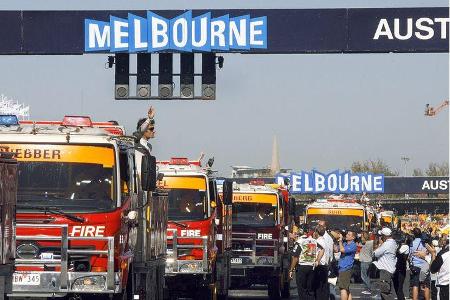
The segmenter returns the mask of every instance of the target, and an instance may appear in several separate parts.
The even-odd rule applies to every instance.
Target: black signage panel
[[[246,18],[247,29],[263,30],[264,44],[259,47],[212,49],[206,51],[221,52],[260,53],[272,54],[277,53],[343,53],[366,52],[448,52],[449,14],[447,7],[429,8],[375,8],[353,9],[285,9],[227,10],[195,10],[191,12],[192,19],[210,12],[210,22],[214,18],[225,17],[224,25],[229,27],[232,18]],[[107,26],[111,36],[118,32],[111,30],[110,17],[117,17],[129,22],[128,13],[141,17],[146,25],[147,11],[0,11],[0,54],[83,54],[87,51],[85,41],[89,35],[85,30],[85,20],[89,19]],[[156,15],[166,19],[168,24],[172,27],[177,17],[190,11],[162,10],[152,12]],[[96,51],[102,53],[129,51],[105,48]],[[95,33],[98,40],[105,31],[103,27],[99,27]],[[263,24],[256,25],[251,21],[263,17]],[[251,38],[247,35],[247,41]]]
[[[449,194],[449,177],[384,177],[384,194]],[[265,177],[263,178],[226,178],[229,180],[234,181],[238,183],[248,183],[254,180],[263,181],[267,184],[271,183],[275,183],[275,177]],[[225,179],[224,177],[219,179]]]
[[[449,177],[385,177],[384,194],[389,194],[445,194],[449,192]]]
[[[22,53],[22,46],[21,21],[22,19],[20,11],[2,11],[0,14],[0,54],[5,54]]]
[[[352,52],[439,52],[444,51],[448,52],[449,14],[448,8],[391,8],[387,9],[349,9],[348,22],[349,31],[347,51]]]

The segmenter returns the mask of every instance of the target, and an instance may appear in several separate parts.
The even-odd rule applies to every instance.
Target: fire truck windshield
[[[259,227],[260,226],[273,226],[276,224],[277,214],[277,206],[269,203],[254,203],[238,202],[233,204],[232,225],[242,225]]]
[[[168,193],[168,200],[169,212],[168,216],[169,220],[179,221],[186,220],[201,220],[207,218],[207,202],[206,191],[202,191],[195,189],[180,189],[170,189]]]
[[[85,163],[58,163],[36,162],[24,162],[19,164],[18,206],[25,209],[27,205],[33,206],[37,205],[42,206],[50,205],[55,206],[68,211],[77,211],[81,212],[86,211],[111,210],[115,207],[115,202],[112,195],[113,189],[113,168],[105,168],[101,165]]]
[[[33,207],[50,207],[68,212],[85,212],[110,211],[116,207],[115,184],[115,163],[114,148],[106,146],[61,145],[45,144],[2,144],[0,148],[7,148],[10,152],[15,152],[18,160],[18,191],[17,195],[18,209],[23,210]]]
[[[329,229],[337,229],[354,230],[358,232],[363,228],[363,216],[341,215],[324,215],[308,214],[307,217],[306,222],[310,228],[315,227],[319,221],[325,221]]]

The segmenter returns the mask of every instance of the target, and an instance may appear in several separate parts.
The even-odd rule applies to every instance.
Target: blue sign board
[[[277,183],[282,184],[288,179],[290,188],[290,193],[295,194],[321,194],[325,193],[338,194],[350,194],[373,193],[384,193],[384,174],[362,173],[352,173],[348,171],[343,172],[339,172],[339,170],[326,174],[314,170],[310,172],[304,172],[292,173],[287,176],[281,175],[277,175],[275,179]]]
[[[129,13],[126,19],[110,16],[109,23],[102,20],[84,19],[84,34],[85,38],[84,51],[89,52],[107,51],[114,52],[146,52],[171,51],[191,52],[196,51],[201,52],[247,50],[260,48],[267,49],[267,16],[252,18],[248,15],[232,17],[228,14],[212,18],[210,11],[196,17],[192,17],[192,11],[188,11],[180,15],[170,19],[161,16],[149,10],[145,18]]]

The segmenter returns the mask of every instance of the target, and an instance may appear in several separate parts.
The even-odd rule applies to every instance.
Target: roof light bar
[[[189,161],[188,158],[181,158],[173,157],[175,158],[171,158],[169,163],[172,165],[189,165]]]
[[[17,126],[19,125],[19,121],[16,115],[0,115],[0,126],[8,126],[6,127],[13,126]]]
[[[86,116],[65,116],[61,124],[62,126],[79,127],[92,127],[93,125],[90,117]]]

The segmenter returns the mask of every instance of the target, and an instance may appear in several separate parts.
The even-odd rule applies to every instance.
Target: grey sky
[[[225,54],[225,66],[217,75],[217,100],[209,102],[117,101],[113,99],[113,71],[104,69],[106,55],[62,56],[1,56],[0,92],[30,105],[33,119],[61,119],[64,114],[88,114],[97,120],[116,119],[130,130],[134,129],[137,118],[145,115],[150,104],[157,108],[157,137],[153,142],[154,152],[161,159],[173,156],[188,156],[195,159],[202,150],[208,156],[215,156],[215,167],[225,175],[230,175],[230,165],[248,165],[259,167],[270,164],[272,138],[278,136],[281,166],[298,170],[316,168],[322,171],[348,168],[353,161],[374,158],[384,159],[395,169],[403,172],[402,155],[412,157],[407,168],[426,167],[430,161],[448,161],[449,147],[449,115],[447,110],[434,118],[424,118],[423,113],[425,103],[436,105],[449,97],[449,54],[376,54],[286,55],[249,55]],[[131,1],[106,0],[102,1],[34,1],[2,0],[0,6],[1,10],[32,9],[179,9],[202,8],[287,8],[447,6],[449,2],[440,0],[412,1],[275,1],[253,0],[207,1]]]

